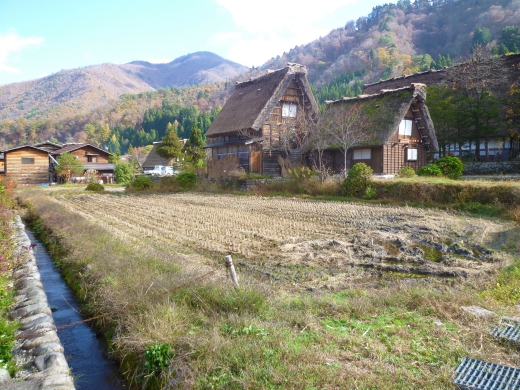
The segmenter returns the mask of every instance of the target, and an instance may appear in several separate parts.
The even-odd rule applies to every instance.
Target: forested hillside
[[[157,65],[139,61],[118,67],[117,73],[107,71],[116,65],[107,65],[63,72],[37,81],[0,87],[0,127],[0,137],[9,146],[55,138],[60,141],[91,142],[121,153],[125,153],[129,146],[140,146],[159,140],[169,122],[178,126],[179,136],[187,138],[192,124],[196,122],[204,132],[213,117],[233,91],[235,82],[264,74],[266,69],[282,68],[288,61],[306,65],[316,98],[319,103],[361,93],[363,84],[401,75],[449,66],[469,57],[474,43],[484,44],[489,52],[500,54],[517,51],[520,46],[520,2],[513,0],[469,0],[417,1],[400,0],[395,4],[385,4],[374,8],[371,13],[332,31],[326,36],[274,57],[261,67],[243,72],[246,68],[233,67],[235,74],[228,73],[230,63],[210,53],[197,53],[180,58],[169,64]],[[204,68],[213,70],[214,79],[200,77],[208,73]],[[177,87],[181,85],[200,83],[194,86]],[[42,102],[41,107],[36,109],[35,102]]]

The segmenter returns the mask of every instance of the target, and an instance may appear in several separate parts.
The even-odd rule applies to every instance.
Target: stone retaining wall
[[[464,164],[463,175],[497,175],[516,174],[520,174],[520,162],[490,162],[468,163]]]
[[[22,368],[18,371],[15,379],[11,379],[6,370],[0,370],[0,388],[12,390],[30,390],[37,389],[70,390],[75,389],[74,382],[59,339],[57,333],[56,328],[43,286],[40,280],[40,275],[30,241],[25,231],[25,227],[18,215],[15,219],[15,245],[14,256],[23,258],[22,263],[13,271],[13,282],[16,289],[16,302],[9,314],[9,319],[20,321],[21,327],[17,332],[17,336],[29,336],[16,341],[13,353],[18,363]]]

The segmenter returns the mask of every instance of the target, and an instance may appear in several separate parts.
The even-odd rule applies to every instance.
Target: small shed
[[[426,103],[426,92],[424,84],[414,83],[409,86],[390,90],[383,90],[378,94],[363,95],[353,98],[343,98],[335,101],[329,102],[327,110],[343,110],[354,105],[358,106],[360,111],[359,124],[364,126],[367,135],[360,142],[349,149],[347,156],[347,169],[359,162],[365,163],[371,167],[376,174],[396,174],[402,167],[410,167],[416,170],[427,164],[427,153],[438,151],[438,143],[435,135],[433,123],[430,117]],[[332,161],[332,168],[337,171],[344,169],[343,154],[336,148],[329,148],[327,152]]]

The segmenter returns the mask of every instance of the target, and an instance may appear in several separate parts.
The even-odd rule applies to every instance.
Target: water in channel
[[[90,325],[85,323],[59,330],[58,335],[64,348],[64,352],[75,379],[75,385],[78,390],[103,390],[128,389],[127,384],[120,374],[117,366],[108,356],[103,336],[97,337],[95,332]],[[53,318],[57,327],[80,321],[83,319],[79,312],[79,304],[72,291],[66,284],[59,271],[53,263],[52,258],[41,242],[36,239],[32,231],[26,230],[29,239],[37,245],[34,247],[36,259],[49,304],[53,312]]]

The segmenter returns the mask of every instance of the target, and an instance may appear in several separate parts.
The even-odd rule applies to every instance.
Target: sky
[[[199,51],[210,51],[228,59],[249,67],[262,65],[271,58],[282,54],[299,45],[308,43],[361,16],[366,16],[374,6],[389,1],[379,0],[303,0],[296,2],[273,0],[250,1],[246,0],[147,0],[0,0],[0,85],[40,78],[63,70],[107,63],[122,64],[137,60],[159,63],[169,62],[181,56]]]

